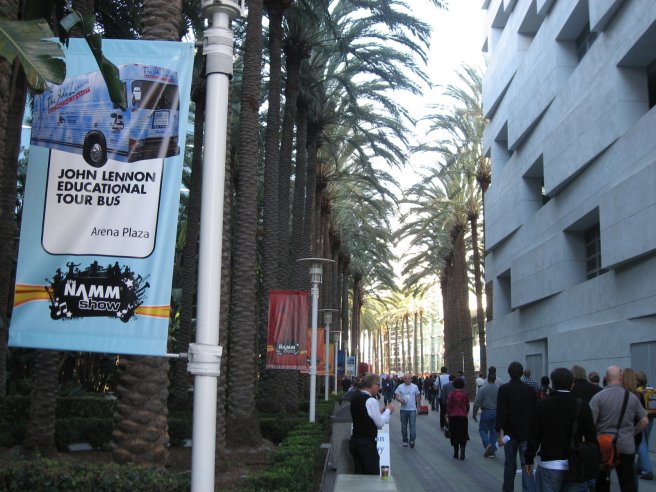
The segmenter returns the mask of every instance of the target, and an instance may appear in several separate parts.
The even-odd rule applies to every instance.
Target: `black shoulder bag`
[[[578,422],[582,406],[582,399],[576,398],[576,415],[572,426],[569,455],[568,454],[569,470],[566,476],[566,481],[571,482],[584,482],[596,478],[599,472],[600,454],[599,446],[596,440],[592,442],[576,442],[578,430]]]

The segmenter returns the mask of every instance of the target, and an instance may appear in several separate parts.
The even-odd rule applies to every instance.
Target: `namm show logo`
[[[45,279],[49,284],[48,289],[50,300],[50,315],[52,319],[72,319],[88,317],[106,317],[117,318],[124,322],[136,317],[135,310],[144,302],[145,292],[150,286],[146,278],[134,272],[127,266],[120,267],[117,261],[113,266],[101,267],[96,260],[83,270],[78,269],[80,265],[71,261],[66,263],[68,270],[65,275],[59,267],[52,279]]]

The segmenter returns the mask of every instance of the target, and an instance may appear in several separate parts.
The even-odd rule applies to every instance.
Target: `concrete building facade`
[[[516,359],[532,369],[534,377],[546,376],[555,367],[578,364],[602,374],[611,363],[646,371],[650,383],[656,385],[656,108],[656,0],[485,0],[482,7],[487,10],[485,47],[489,63],[483,86],[484,115],[490,120],[484,136],[485,151],[492,164],[492,183],[485,196],[486,282],[492,282],[494,318],[488,327],[488,364],[498,366],[503,377],[508,363]]]

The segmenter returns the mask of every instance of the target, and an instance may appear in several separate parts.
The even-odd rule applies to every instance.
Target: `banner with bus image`
[[[103,40],[103,53],[118,69],[128,107],[123,110],[111,100],[93,55],[84,41],[72,38],[66,52],[67,77],[61,85],[52,85],[34,98],[31,139],[22,220],[15,297],[9,335],[10,346],[145,355],[165,355],[168,336],[171,286],[194,46],[184,42]]]

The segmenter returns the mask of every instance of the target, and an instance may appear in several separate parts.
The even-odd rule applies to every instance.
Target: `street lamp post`
[[[217,382],[220,371],[222,348],[219,344],[219,319],[220,309],[216,293],[220,291],[222,247],[222,232],[229,82],[233,69],[233,34],[229,23],[241,13],[242,9],[237,0],[203,0],[201,4],[203,15],[210,20],[210,26],[204,33],[203,52],[206,56],[207,95],[204,149],[202,170],[203,178],[200,225],[198,291],[196,341],[188,346],[188,370],[194,377],[194,398],[193,410],[191,491],[196,492],[214,491]]]
[[[322,309],[325,335],[325,383],[324,400],[328,402],[329,394],[329,349],[330,337],[329,339],[330,331],[330,326],[332,322],[332,313],[339,311],[336,309],[331,309]],[[336,363],[334,369],[336,372]]]
[[[296,261],[310,263],[309,273],[312,285],[311,289],[312,307],[311,349],[310,366],[310,397],[309,422],[315,422],[316,402],[316,387],[317,365],[317,343],[318,321],[318,308],[319,286],[322,282],[322,263],[334,263],[333,260],[321,258],[303,258]]]
[[[342,340],[342,331],[332,331],[335,335],[334,346],[335,347],[334,354],[334,393],[337,394],[338,372],[338,353],[341,346]],[[337,342],[337,335],[339,335],[339,345]]]

